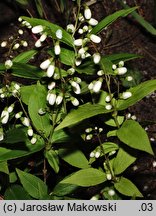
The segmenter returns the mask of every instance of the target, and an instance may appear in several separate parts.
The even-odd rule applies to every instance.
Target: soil
[[[101,33],[102,41],[101,45],[98,48],[102,54],[121,53],[134,53],[143,56],[143,58],[131,61],[128,64],[128,68],[139,71],[142,76],[142,81],[153,79],[156,79],[156,38],[148,33],[130,16],[128,17],[117,21],[104,31]],[[156,157],[141,153],[136,163],[128,169],[126,173],[140,189],[144,195],[146,199],[156,199],[156,167],[151,166]],[[35,9],[33,5],[25,9],[16,4],[11,3],[11,1],[0,2],[0,27],[1,31],[0,38],[0,42],[7,40],[11,41],[13,35],[14,37],[17,33],[19,23],[17,21],[18,16],[25,14],[28,15],[27,11],[31,12],[32,15],[37,17],[39,15],[35,13]],[[156,154],[156,94],[152,93],[137,104],[129,108],[129,112],[136,116],[138,121],[145,126],[153,148]],[[93,12],[93,17],[99,20],[121,8],[120,4],[115,0],[96,0],[94,4],[90,6]],[[155,11],[156,5],[155,0],[127,0],[127,3],[131,6],[139,5],[138,13],[141,15],[154,26],[156,26],[155,17]],[[43,3],[46,17],[50,20],[63,26],[66,24],[61,18],[64,14],[60,15],[56,9],[56,8],[49,5],[48,1],[44,0]],[[0,48],[0,62],[4,62],[8,53],[8,48]],[[22,37],[27,40],[30,37],[29,32],[26,32]],[[34,44],[33,40],[30,45]],[[18,53],[12,53],[15,55]]]

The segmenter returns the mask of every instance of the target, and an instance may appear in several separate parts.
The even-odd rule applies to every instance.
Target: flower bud
[[[10,69],[12,67],[13,63],[11,60],[7,60],[6,59],[5,64],[6,69]]]
[[[131,97],[132,95],[132,93],[130,92],[123,92],[122,94],[122,98],[125,99],[127,99]]]
[[[31,143],[34,144],[36,143],[37,139],[38,138],[34,137],[31,139]]]
[[[45,33],[43,33],[40,38],[39,40],[42,42],[44,42],[46,40],[47,36],[47,34]]]
[[[107,180],[111,180],[112,179],[112,175],[110,174],[106,174],[106,176]]]
[[[15,115],[16,120],[17,119],[21,118],[22,114],[22,112],[17,113]]]
[[[38,25],[32,28],[32,33],[36,34],[41,33],[44,29],[42,25]]]
[[[98,76],[100,76],[104,75],[104,71],[103,70],[99,70],[97,73]]]
[[[83,34],[83,32],[84,34],[83,29],[80,28],[78,31],[79,34]]]
[[[1,44],[1,47],[6,47],[7,45],[7,41],[3,41]]]
[[[83,25],[83,31],[86,32],[87,32],[89,28],[88,27],[86,24],[84,27]]]
[[[94,53],[93,56],[93,60],[95,64],[98,64],[100,62],[101,58],[100,54],[98,53]]]
[[[35,43],[35,47],[39,48],[40,47],[42,46],[40,39],[38,39]]]
[[[50,105],[54,105],[54,104],[56,100],[56,94],[52,93],[50,93],[48,99],[48,101]]]
[[[78,66],[82,63],[81,59],[76,59],[75,61],[75,65]]]
[[[133,77],[131,76],[127,76],[126,79],[128,81],[132,81],[133,79]]]
[[[62,94],[61,94],[57,96],[56,99],[56,103],[57,105],[61,104],[61,103],[63,99],[63,98]]]
[[[118,68],[117,67],[114,63],[112,66],[113,71],[114,70]]]
[[[101,42],[101,38],[99,36],[92,34],[90,36],[90,40],[95,43],[100,43]]]
[[[74,89],[75,94],[80,94],[81,92],[81,91],[80,87],[78,83],[74,81],[72,81],[71,84]]]
[[[22,34],[24,33],[22,29],[19,29],[18,32],[20,35],[24,35]]]
[[[121,68],[117,68],[116,71],[118,75],[123,75],[127,72],[127,68],[125,67],[119,67]]]
[[[18,49],[20,46],[19,42],[18,44],[17,42],[13,47],[14,50]]]
[[[124,65],[124,61],[121,61],[117,64],[119,64],[119,67],[123,67]]]
[[[22,124],[27,127],[29,127],[30,126],[30,122],[28,118],[26,117],[25,116],[22,120]]]
[[[67,72],[69,73],[69,75],[73,75],[75,73],[75,69],[74,68],[70,68],[70,70],[69,68]]]
[[[74,106],[78,106],[79,104],[79,100],[78,102],[77,98],[72,98],[71,101]]]
[[[53,76],[55,70],[55,66],[52,64],[50,65],[49,66],[47,70],[47,77],[49,77],[49,78]]]
[[[92,81],[88,86],[88,89],[91,90],[92,90],[94,85]]]
[[[62,30],[60,29],[59,28],[56,32],[56,36],[58,39],[62,39]]]
[[[112,109],[112,105],[110,104],[108,104],[105,106],[106,110],[111,110]]]
[[[82,14],[80,13],[78,18],[80,22],[83,22],[84,20],[84,18]]]
[[[0,128],[0,140],[1,142],[4,138],[4,135],[3,130],[4,129]]]
[[[46,60],[40,64],[40,68],[44,70],[48,68],[51,63],[51,59],[48,59]]]
[[[108,195],[110,196],[114,196],[115,195],[115,191],[111,189],[108,191]]]
[[[69,33],[73,33],[75,30],[75,28],[73,24],[68,24],[67,26],[67,30]]]
[[[22,18],[20,16],[18,19],[19,22],[22,22]]]
[[[95,157],[95,153],[93,152],[90,153],[90,158],[91,158]]]
[[[30,127],[27,131],[28,136],[31,136],[29,137],[33,136],[33,129],[31,128]]]
[[[15,82],[14,87],[17,91],[18,90],[20,89],[20,85],[16,83]]]
[[[54,49],[55,55],[59,55],[61,51],[61,49],[59,43],[56,43],[54,47]]]
[[[86,7],[84,11],[84,15],[85,19],[89,19],[87,20],[91,19],[92,14],[91,13],[91,9],[90,11],[89,7]]]
[[[48,89],[51,90],[56,86],[56,83],[54,82],[52,82],[48,84]]]
[[[110,95],[107,95],[105,99],[106,102],[110,102],[111,100],[111,99]]]
[[[100,156],[100,152],[96,152],[95,154],[95,158],[99,158]]]
[[[38,110],[38,114],[40,115],[44,115],[46,113],[45,109],[41,108]]]
[[[7,111],[10,113],[12,112],[14,108],[14,104],[12,104],[12,105],[8,107]]]
[[[23,47],[27,47],[28,45],[27,41],[21,41],[21,42],[23,46]]]
[[[102,80],[100,79],[94,83],[93,88],[93,92],[98,93],[100,90],[102,86]]]
[[[83,42],[83,40],[81,39],[78,39],[74,40],[74,45],[77,46],[82,46]]]
[[[92,26],[96,26],[98,23],[98,21],[96,19],[92,18],[87,22]]]
[[[92,134],[88,134],[86,137],[86,140],[91,140],[93,136]]]
[[[1,114],[1,122],[2,124],[6,124],[8,122],[9,118],[9,112],[7,110],[3,110]]]
[[[90,133],[92,130],[92,128],[86,128],[85,131],[86,133]]]

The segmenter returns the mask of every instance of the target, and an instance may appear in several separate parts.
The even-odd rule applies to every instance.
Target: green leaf
[[[0,162],[0,172],[2,172],[6,174],[10,174],[9,173],[8,165],[6,161],[2,161],[4,162]]]
[[[88,163],[88,161],[85,156],[82,152],[82,151],[79,150],[76,145],[69,145],[69,143],[67,148],[60,148],[58,151],[59,156],[65,161],[71,165],[76,167],[79,168],[86,168],[90,167]]]
[[[115,64],[119,63],[121,60],[125,62],[126,61],[131,60],[137,58],[141,58],[142,56],[136,54],[124,53],[118,53],[120,54],[116,54],[106,55],[101,58],[106,58],[107,59]]]
[[[155,36],[156,34],[156,29],[147,21],[140,15],[135,11],[134,10],[131,14],[139,24],[143,27],[150,33]],[[120,2],[124,8],[127,8],[125,9],[129,8],[129,6],[123,3],[122,2],[121,0]]]
[[[22,157],[29,155],[30,155],[43,149],[45,145],[43,140],[42,139],[38,139],[36,143],[34,144],[36,145],[32,145],[30,141],[29,140],[25,143],[20,143],[9,146],[7,145],[6,147],[6,144],[4,145],[5,147],[0,147],[0,162],[3,161],[14,159]]]
[[[81,121],[86,119],[97,115],[100,114],[108,113],[112,111],[113,110],[107,110],[106,111],[105,106],[93,104],[87,104],[89,103],[85,104],[81,106],[76,110],[72,110],[65,118],[55,130],[58,130],[63,128],[68,127],[72,125],[80,122]]]
[[[15,144],[13,143],[25,142],[27,140],[27,136],[24,129],[26,129],[22,127],[21,128],[17,128],[9,129],[11,130],[7,131],[6,136],[4,140],[4,142],[8,144],[10,143]]]
[[[115,183],[114,185],[115,189],[121,193],[122,194],[128,196],[143,197],[143,196],[134,184],[129,180],[127,178],[121,177],[119,181],[120,182]]]
[[[29,114],[34,126],[35,126],[36,130],[40,132],[40,133],[44,133],[47,138],[50,132],[51,128],[51,126],[49,116],[47,113],[43,115],[40,115],[38,112],[42,107],[43,111],[46,107],[46,100],[47,92],[44,86],[38,83],[34,89],[31,96],[30,97],[28,105],[28,110]]]
[[[89,169],[83,169],[76,172],[72,174],[72,175],[61,181],[61,183],[73,184],[84,187],[92,186],[97,185],[106,181],[106,174],[103,172],[97,169],[91,168],[87,168]]]
[[[27,105],[28,105],[30,97],[35,88],[36,85],[30,85],[28,86],[22,86],[20,89],[20,91],[22,102],[26,104]]]
[[[52,192],[52,194],[54,194],[58,196],[64,196],[72,193],[79,187],[76,185],[72,184],[68,184],[58,183],[54,188]]]
[[[60,39],[60,41],[72,47],[73,47],[73,40],[72,36],[61,27],[48,21],[42,19],[32,18],[27,17],[23,16],[21,18],[26,21],[30,23],[33,26],[41,25],[45,27],[46,27],[46,33],[47,31],[49,36],[52,36],[53,39],[57,39],[56,36],[56,31],[59,29],[63,30],[62,31],[62,39]]]
[[[102,20],[92,29],[91,34],[97,34],[103,30],[103,29],[111,24],[119,18],[122,17],[124,17],[131,13],[139,7],[132,7],[132,8],[120,10],[106,17]]]
[[[36,50],[28,50],[30,51],[23,52],[16,56],[13,60],[13,62],[27,63],[35,54],[37,54],[38,51]]]
[[[29,1],[27,0],[14,0],[24,6],[28,5],[29,3]]]
[[[25,172],[18,169],[16,169],[16,171],[21,182],[21,183],[26,191],[27,191],[29,195],[30,195],[34,198],[38,199],[42,199],[46,194],[47,196],[47,187],[45,183],[39,178],[31,174]]]
[[[135,162],[136,159],[137,158],[131,155],[127,152],[124,149],[120,148],[116,157],[114,160],[113,166],[114,172],[117,175],[123,172],[134,162]]]
[[[0,71],[4,72],[3,71],[7,70],[6,69],[6,68],[4,64],[0,63]],[[1,72],[0,72],[0,73],[1,73]]]
[[[102,58],[100,62],[101,67],[105,75],[106,74],[115,75],[114,71],[112,69],[112,62],[106,58]]]
[[[18,185],[12,185],[5,191],[4,198],[6,200],[30,200],[32,199],[22,186]]]
[[[71,141],[71,136],[68,134],[62,129],[60,130],[54,131],[51,142],[53,143],[57,143],[68,142],[70,139]]]
[[[121,128],[118,129],[117,134],[118,138],[124,143],[133,148],[144,151],[148,153],[153,155],[153,151],[150,144],[146,131],[142,128],[138,122],[131,120],[126,120],[121,127]]]
[[[50,151],[46,151],[45,157],[47,158],[48,162],[55,172],[56,173],[60,172],[59,171],[59,160],[58,156],[54,150],[48,150]]]
[[[75,55],[74,51],[68,50],[70,49],[61,48],[61,52],[59,56],[61,62],[66,65],[73,66],[75,63]]]
[[[119,146],[115,143],[111,142],[106,142],[102,144],[103,150],[104,148],[104,153],[106,154],[111,152],[114,151],[118,150]]]
[[[42,2],[41,0],[35,0],[36,6],[38,12],[40,17],[44,17],[44,12]]]
[[[36,67],[28,64],[16,62],[15,61],[12,67],[12,75],[19,77],[31,79],[37,80],[41,78],[45,75],[45,73]]]
[[[117,126],[114,119],[110,119],[106,121],[105,120],[105,124],[113,127],[117,127]],[[124,116],[117,116],[117,120],[119,125],[121,125],[122,124],[124,120]]]
[[[88,58],[83,62],[85,63],[83,63],[78,67],[75,68],[75,69],[78,73],[83,74],[92,75],[97,73],[97,68],[92,59]]]
[[[107,133],[107,137],[116,136],[117,134],[117,130],[112,130]]]
[[[117,110],[123,110],[133,105],[137,102],[139,101],[146,96],[155,90],[156,90],[156,80],[148,80],[150,81],[146,81],[134,87],[129,89],[129,90],[132,94],[133,95],[129,98],[125,100],[118,100],[117,105]]]

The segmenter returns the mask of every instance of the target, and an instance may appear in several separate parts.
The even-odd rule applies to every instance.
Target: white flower
[[[36,137],[34,137],[31,139],[31,143],[34,144],[35,144],[37,140]]]
[[[97,73],[98,76],[100,76],[104,75],[104,71],[103,70],[99,70]]]
[[[132,93],[130,92],[123,92],[122,94],[122,98],[125,99],[127,99],[131,97],[132,95]]]
[[[91,90],[92,90],[94,85],[92,81],[88,86],[88,89]]]
[[[44,32],[40,37],[39,41],[40,40],[42,42],[44,42],[46,40],[47,36],[46,32],[45,34]]]
[[[100,152],[96,152],[95,154],[95,158],[99,158],[100,156]]]
[[[133,79],[133,77],[131,76],[127,76],[126,79],[128,81],[132,81]]]
[[[75,65],[78,66],[82,63],[81,59],[76,59],[75,61]]]
[[[59,43],[56,43],[54,47],[54,49],[55,55],[59,55],[61,51],[61,49]]]
[[[92,13],[91,15],[91,11],[87,6],[84,11],[84,15],[85,19],[89,19],[87,20],[91,19]]]
[[[99,197],[98,196],[94,196],[89,200],[94,200],[92,201],[96,200],[99,200]]]
[[[86,133],[90,133],[92,130],[92,128],[86,128],[85,131]]]
[[[77,46],[82,46],[83,40],[81,39],[77,39],[75,40],[74,41],[74,45]]]
[[[13,47],[14,50],[18,49],[20,46],[19,42],[18,44],[17,42]]]
[[[153,161],[153,164],[152,164],[155,169],[156,166],[156,161]]]
[[[79,34],[83,34],[83,29],[80,28],[78,31]]]
[[[48,99],[48,101],[50,105],[54,105],[54,104],[56,100],[56,94],[52,93],[50,93]]]
[[[86,24],[84,27],[83,25],[83,31],[86,32],[87,32],[89,28],[88,27]]]
[[[108,195],[110,196],[114,196],[115,195],[115,191],[111,189],[108,191]]]
[[[112,179],[112,175],[110,174],[106,174],[106,176],[107,180],[111,180]]]
[[[63,99],[63,98],[62,94],[61,94],[57,96],[56,99],[56,103],[57,105],[61,104],[61,103]]]
[[[99,129],[100,134],[103,130],[103,128],[99,128]]]
[[[22,29],[19,29],[18,32],[21,36],[23,33],[24,33]]]
[[[33,136],[33,129],[31,128],[30,127],[27,131],[28,136],[31,136],[29,137]]]
[[[92,34],[90,36],[91,41],[95,43],[100,43],[101,42],[101,38],[99,36]]]
[[[51,63],[51,59],[48,59],[46,60],[40,64],[40,68],[44,70],[48,68]]]
[[[3,98],[5,97],[5,94],[1,94],[0,97]]]
[[[8,107],[7,111],[10,113],[12,112],[14,108],[14,104],[12,104],[12,105]]]
[[[81,48],[78,52],[80,54],[84,54],[86,52],[85,48]]]
[[[1,122],[2,124],[6,124],[8,122],[9,118],[9,112],[7,110],[3,110],[1,114]]]
[[[42,25],[38,25],[32,28],[32,33],[36,34],[41,33],[44,29]]]
[[[79,104],[79,100],[78,102],[77,98],[72,98],[71,101],[74,106],[78,106]]]
[[[11,60],[7,60],[6,59],[5,64],[6,69],[10,69],[12,67],[13,63]]]
[[[25,47],[29,46],[28,45],[27,41],[22,41],[22,45]]]
[[[40,47],[42,46],[40,39],[38,39],[35,43],[35,47],[39,48]]]
[[[91,140],[93,136],[92,134],[88,134],[86,137],[86,140]]]
[[[20,16],[18,19],[19,22],[22,22],[22,18]]]
[[[136,120],[138,118],[134,115],[132,115],[131,118],[132,120]]]
[[[110,104],[108,104],[105,106],[106,110],[111,110],[112,109],[112,105]]]
[[[127,72],[127,68],[125,67],[119,67],[121,68],[117,68],[116,71],[118,75],[123,75]]]
[[[90,153],[90,158],[91,158],[95,157],[95,153],[93,152]]]
[[[124,61],[120,61],[119,63],[119,67],[123,67],[124,65]]]
[[[22,122],[24,126],[29,127],[30,126],[30,122],[28,118],[26,117],[24,117],[22,121]]]
[[[0,128],[0,140],[1,142],[4,138],[3,130],[4,129]]]
[[[111,99],[110,95],[107,95],[105,99],[106,102],[110,102],[111,100]]]
[[[52,77],[54,73],[55,69],[55,67],[52,63],[51,66],[50,64],[47,70],[47,77]]]
[[[69,68],[67,72],[71,75],[73,75],[75,73],[75,69],[74,68],[70,68],[70,70]]]
[[[98,64],[100,62],[101,58],[100,54],[98,53],[94,53],[93,56],[93,60],[95,64]]]
[[[113,71],[114,70],[118,67],[114,64],[112,66]]]
[[[58,39],[62,39],[62,30],[60,29],[59,28],[56,32],[56,36]]]
[[[21,118],[22,114],[22,112],[17,113],[15,115],[16,120],[17,119]]]
[[[94,83],[93,87],[92,91],[93,89],[93,92],[98,93],[100,90],[102,86],[102,80],[100,79]]]
[[[75,30],[75,28],[73,24],[68,24],[67,27],[67,31],[73,33]]]
[[[74,89],[74,91],[76,94],[80,94],[81,92],[81,91],[80,87],[78,83],[74,81],[72,81],[71,84]]]
[[[7,41],[3,41],[1,44],[1,47],[6,47],[7,45]]]
[[[51,90],[56,86],[56,83],[54,82],[52,82],[48,84],[48,89]]]
[[[96,26],[98,23],[98,21],[96,19],[92,18],[87,22],[92,26]]]

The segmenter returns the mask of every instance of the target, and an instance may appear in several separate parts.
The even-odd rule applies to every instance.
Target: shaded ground
[[[139,71],[142,75],[142,81],[156,78],[156,38],[149,34],[134,21],[133,21],[130,16],[128,18],[119,20],[112,25],[106,30],[101,33],[102,38],[102,42],[99,48],[100,52],[104,54],[119,53],[123,52],[141,54],[144,58],[132,61],[128,65],[129,68]],[[127,175],[129,175],[145,195],[145,198],[150,199],[156,199],[156,166],[155,169],[152,165],[154,157],[145,154],[141,154],[135,165],[134,165],[127,171]],[[134,106],[129,109],[132,114],[136,115],[138,121],[144,125],[145,125],[153,147],[156,153],[156,94],[154,93],[149,96],[145,98]],[[16,19],[21,13],[20,8],[13,7],[8,4],[0,3],[0,15],[2,18],[0,22],[1,32],[0,38],[0,42],[9,38],[12,41],[11,36],[17,33],[18,27]],[[91,6],[95,19],[101,20],[105,16],[112,13],[117,10],[121,8],[119,4],[115,1],[107,0],[97,0],[97,2]],[[139,13],[147,20],[154,25],[155,18],[154,13],[155,4],[154,6],[154,0],[130,0],[126,2],[133,6],[136,5],[140,5]],[[60,15],[55,12],[51,13],[48,6],[47,1],[45,1],[45,10],[49,19],[52,20],[57,20],[61,23]],[[1,59],[0,57],[0,62],[3,62],[7,54],[6,48],[1,48],[0,51]],[[24,37],[27,39],[29,36],[27,32],[25,32]],[[32,40],[30,43],[34,43]]]

